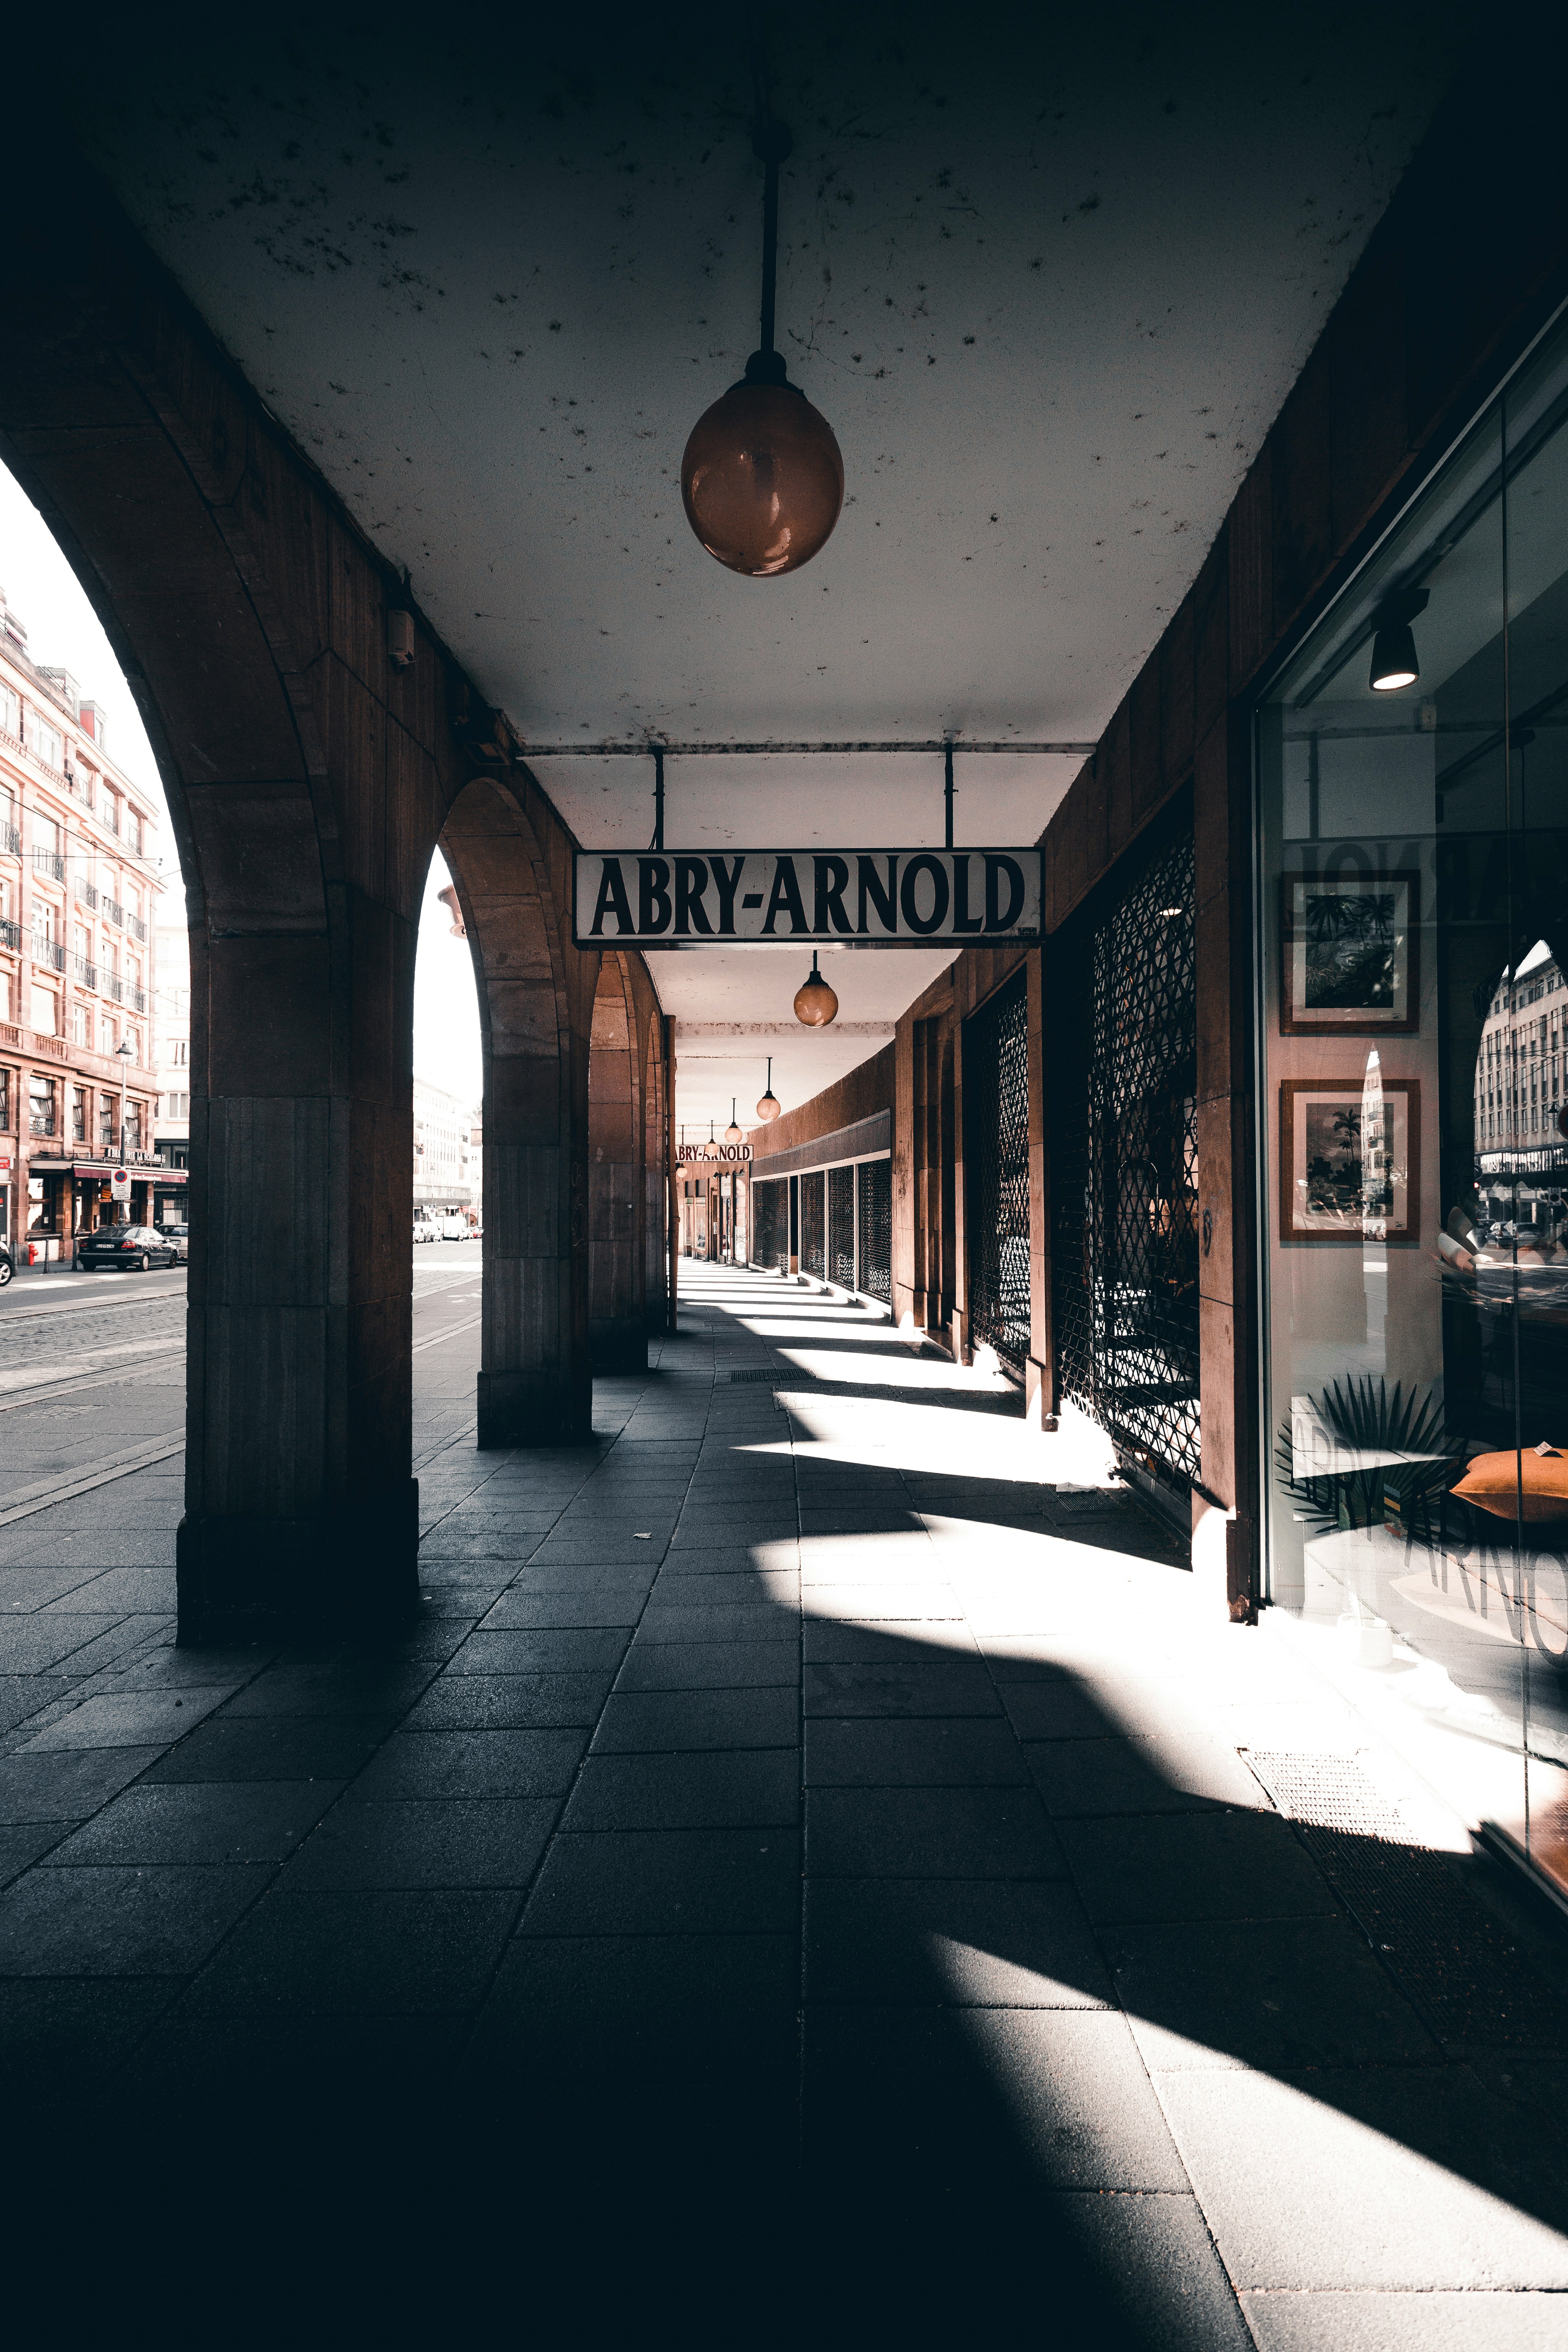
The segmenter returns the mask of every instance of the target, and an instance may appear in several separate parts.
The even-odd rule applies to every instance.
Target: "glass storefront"
[[[1326,1660],[1445,1791],[1568,1889],[1568,331],[1539,347],[1317,629],[1258,714],[1269,1599],[1300,1616]]]

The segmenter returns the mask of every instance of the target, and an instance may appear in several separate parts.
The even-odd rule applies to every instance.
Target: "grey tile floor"
[[[448,2336],[468,2305],[529,2314],[542,2335],[945,2342],[1023,2327],[1039,2343],[1309,2351],[1568,2346],[1568,1972],[1553,1937],[1407,1793],[1408,1838],[1331,1843],[1277,1810],[1248,1754],[1301,1748],[1307,1723],[1342,1769],[1388,1764],[1280,1640],[1208,1621],[1163,1532],[1074,1440],[1031,1437],[998,1385],[937,1362],[859,1307],[747,1273],[684,1265],[681,1326],[642,1378],[599,1383],[591,1447],[480,1457],[472,1441],[473,1307],[455,1286],[424,1301],[416,1368],[424,1538],[419,1622],[388,1645],[184,1652],[172,1644],[177,1460],[0,1528],[0,2125],[39,2210],[122,2283],[174,2236],[173,2276],[218,2285],[243,2251],[355,2334],[377,2280],[396,2326],[428,2298]],[[1417,1857],[1426,1908],[1375,1916],[1355,1889]],[[168,1413],[162,1366],[130,1393],[128,1428]],[[97,1391],[96,1446],[119,1438],[110,1391]]]

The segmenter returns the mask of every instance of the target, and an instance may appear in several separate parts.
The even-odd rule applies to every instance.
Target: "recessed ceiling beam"
[[[664,758],[880,754],[1012,754],[1089,757],[1099,748],[1095,742],[1000,740],[973,741],[959,738],[916,740],[879,740],[658,743],[630,744],[624,742],[531,744],[521,746],[519,756],[527,761],[583,757],[643,759],[658,752]]]

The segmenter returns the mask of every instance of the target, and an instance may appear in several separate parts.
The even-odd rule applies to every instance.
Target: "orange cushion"
[[[1500,1517],[1537,1521],[1568,1517],[1568,1456],[1558,1454],[1542,1456],[1527,1448],[1521,1454],[1510,1451],[1487,1454],[1473,1458],[1453,1494]]]

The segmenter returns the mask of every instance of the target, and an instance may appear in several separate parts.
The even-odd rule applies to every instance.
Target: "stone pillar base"
[[[480,1371],[478,1377],[478,1449],[482,1450],[549,1447],[586,1444],[592,1437],[592,1381],[573,1381],[567,1375],[531,1371]]]
[[[364,1498],[311,1519],[186,1514],[176,1533],[178,1642],[186,1646],[323,1630],[369,1633],[393,1631],[410,1621],[417,1603],[418,1483],[412,1478],[385,1497]]]

